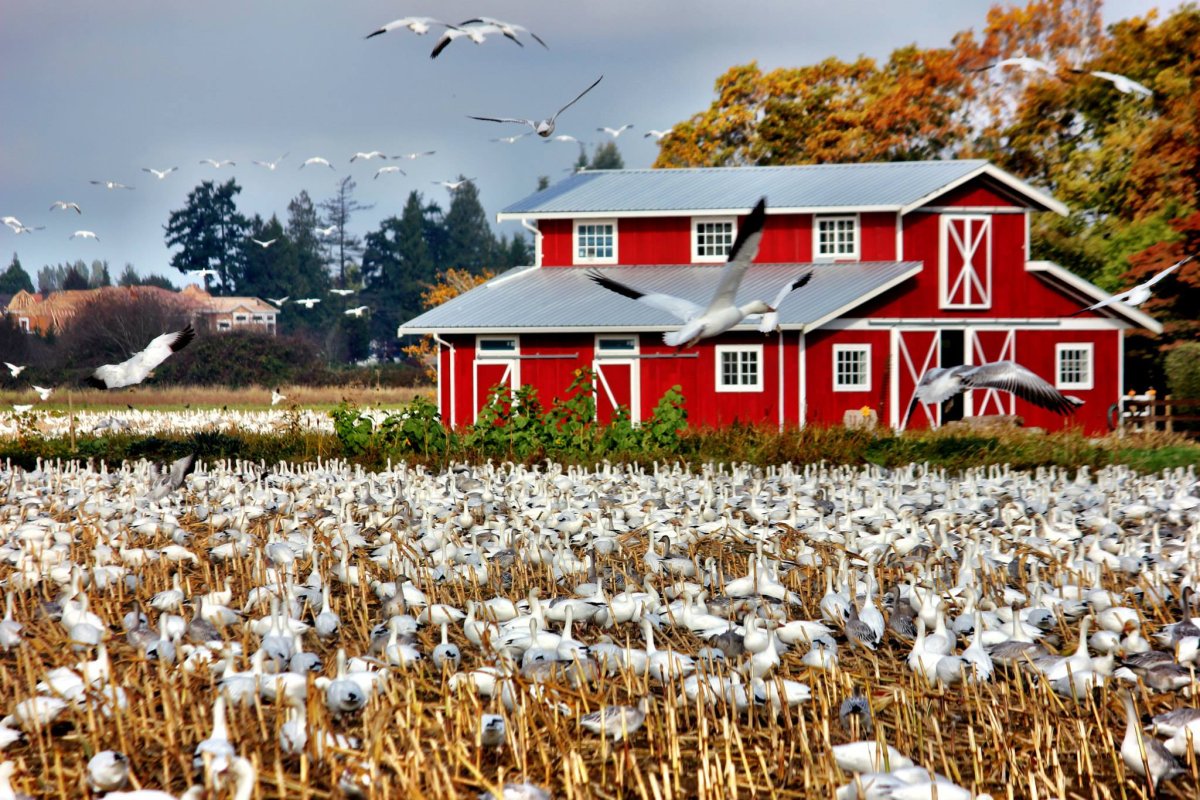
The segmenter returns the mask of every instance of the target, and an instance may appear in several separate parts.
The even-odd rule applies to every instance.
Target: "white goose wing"
[[[979,388],[996,389],[1009,392],[1026,401],[1059,414],[1068,414],[1077,406],[1083,403],[1077,399],[1065,396],[1049,383],[1028,369],[1012,361],[998,361],[984,364],[964,370],[961,374],[962,385],[966,388]]]
[[[1163,270],[1141,285],[1144,288],[1149,288],[1164,278],[1176,269],[1192,260],[1195,256],[1188,256],[1169,267]]]
[[[672,315],[683,322],[687,322],[703,313],[704,309],[697,304],[685,299],[662,293],[645,293],[606,276],[596,270],[591,270],[586,274],[590,279],[599,285],[614,292],[638,301]]]
[[[737,292],[747,268],[757,255],[760,245],[765,217],[765,197],[757,203],[741,226],[729,252],[727,262],[722,271],[719,285],[707,309],[709,311],[734,305]]]
[[[769,306],[774,310],[763,315],[759,328],[759,332],[770,333],[778,328],[778,308],[791,292],[804,286],[811,280],[813,274],[811,270],[794,280],[788,281],[779,291]]]
[[[185,347],[195,336],[195,332],[190,323],[185,329],[160,335],[151,341],[147,347],[120,364],[112,365],[104,365],[96,369],[86,381],[91,385],[107,389],[120,388],[140,383],[153,369],[164,361],[173,353]]]

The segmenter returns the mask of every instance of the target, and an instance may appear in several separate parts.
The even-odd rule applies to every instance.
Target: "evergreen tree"
[[[117,285],[124,287],[135,286],[154,286],[172,291],[178,291],[175,286],[167,277],[157,274],[143,276],[137,273],[132,264],[128,262],[118,279]]]
[[[21,291],[33,292],[33,284],[30,276],[23,268],[16,253],[14,253],[9,267],[0,276],[0,294],[15,294]]]
[[[61,284],[61,290],[66,291],[86,290],[90,288],[87,276],[81,271],[75,268],[71,268],[67,272]]]
[[[390,342],[395,339],[395,330],[400,323],[417,315],[422,308],[421,295],[435,276],[436,267],[426,236],[428,225],[421,194],[413,190],[408,197],[400,217],[392,216],[382,221],[378,230],[367,234],[363,261],[363,274],[367,287],[363,298],[372,308],[370,324],[371,337],[377,341]]]
[[[244,244],[243,267],[236,284],[237,294],[255,297],[281,297],[289,294],[291,285],[295,283],[296,261],[294,249],[277,217],[273,215],[266,223],[256,214],[251,221],[250,232]],[[267,248],[256,244],[253,239],[261,241],[273,241]]]
[[[242,189],[232,177],[225,183],[216,187],[212,181],[204,181],[189,194],[185,208],[171,213],[165,229],[167,246],[182,248],[171,257],[171,266],[181,271],[207,269],[217,270],[217,290],[229,294],[236,289],[237,277],[242,271],[246,237],[250,229],[249,221],[236,210],[235,197]],[[210,278],[205,276],[205,289],[210,289]]]
[[[615,141],[609,141],[596,147],[590,163],[586,166],[589,170],[604,169],[624,169],[624,162]]]
[[[443,269],[453,267],[461,268],[477,273],[486,268],[495,266],[496,250],[496,240],[488,223],[486,214],[479,200],[478,190],[473,182],[466,182],[451,192],[451,203],[444,219],[446,249],[438,266]]]
[[[338,276],[338,284],[340,288],[347,288],[348,269],[354,261],[356,256],[361,256],[363,252],[362,240],[348,231],[347,227],[352,216],[355,212],[372,208],[374,204],[361,204],[352,196],[357,184],[351,177],[347,176],[339,182],[337,192],[333,197],[321,202],[320,207],[325,213],[327,222],[337,228],[329,242]]]

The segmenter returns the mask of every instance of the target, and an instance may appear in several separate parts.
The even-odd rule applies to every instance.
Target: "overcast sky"
[[[664,129],[710,105],[714,79],[732,65],[757,59],[764,69],[867,54],[879,58],[908,43],[943,47],[958,30],[981,28],[992,0],[752,0],[748,2],[624,0],[585,3],[560,0],[344,0],[164,2],[160,0],[4,0],[0,26],[0,214],[46,230],[18,236],[0,225],[0,270],[16,251],[33,279],[44,264],[100,258],[108,260],[114,279],[128,261],[143,273],[158,272],[181,284],[183,276],[171,269],[162,226],[200,180],[236,177],[243,190],[237,201],[243,214],[285,215],[287,202],[305,188],[316,202],[331,195],[339,178],[350,173],[358,183],[357,199],[375,206],[352,219],[351,229],[361,236],[397,212],[413,188],[446,206],[447,190],[432,183],[462,174],[476,179],[488,215],[532,192],[539,174],[560,180],[577,157],[576,146],[527,138],[509,146],[488,140],[521,132],[519,127],[471,120],[466,115],[546,117],[603,73],[605,81],[559,119],[558,130],[595,144],[598,126],[636,125],[618,140],[627,167],[649,167],[658,148],[641,134],[651,128]],[[427,14],[454,23],[482,14],[523,24],[548,42],[549,51],[528,40],[523,49],[500,37],[478,46],[460,39],[433,61],[428,57],[438,33],[419,37],[403,29],[365,41],[366,34],[398,16]],[[1147,0],[1108,0],[1106,22],[1177,4]],[[352,153],[377,149],[393,154],[436,149],[436,155],[416,161],[348,163]],[[88,184],[90,179],[126,182],[134,191],[111,191]],[[84,214],[47,210],[56,199],[80,203]],[[197,163],[204,158],[234,159],[238,166],[219,170]],[[384,163],[399,163],[409,175],[373,175]],[[317,154],[330,160],[337,170],[299,164]],[[275,158],[289,155],[273,173],[250,162]],[[180,169],[160,182],[141,167]],[[78,228],[95,231],[100,241],[67,238]],[[517,223],[505,223],[498,231],[518,232]]]

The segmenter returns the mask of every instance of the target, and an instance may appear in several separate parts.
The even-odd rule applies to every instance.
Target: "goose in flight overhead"
[[[270,171],[275,171],[279,164],[287,157],[288,153],[287,152],[273,161],[254,160],[252,164],[262,166]]]
[[[525,32],[546,49],[549,49],[545,42],[539,37],[527,28],[518,24],[506,22],[491,17],[479,17],[460,23],[460,27],[470,25],[486,25],[495,26],[503,35],[521,45],[517,37],[518,32]]]
[[[360,159],[369,160],[376,158],[386,159],[388,158],[382,151],[376,150],[365,152],[359,151],[354,154],[350,160],[350,164]]]
[[[3,362],[5,367],[10,371],[12,377],[18,377],[20,373],[26,369],[26,365],[19,366],[9,362]]]
[[[400,28],[405,28],[418,35],[426,35],[433,26],[441,26],[449,28],[456,28],[456,26],[428,17],[404,17],[390,22],[382,26],[365,37],[367,39],[387,33]]]
[[[1014,66],[1019,68],[1022,72],[1029,73],[1044,72],[1050,75],[1056,74],[1056,67],[1041,60],[1020,55],[1001,60],[986,66],[978,68],[972,71],[981,72],[997,68]]]
[[[365,305],[353,308],[346,309],[344,313],[348,316],[359,318],[363,317],[369,310],[368,306]]]
[[[280,307],[286,303],[291,296],[285,296],[281,298],[266,298],[269,302],[277,307]]]
[[[432,181],[433,184],[440,185],[451,191],[455,191],[462,187],[462,186],[475,180],[474,178],[466,178],[456,181]]]
[[[314,231],[318,236],[325,237],[331,236],[337,229],[337,225],[332,225],[323,228],[315,226]]]
[[[378,179],[381,175],[398,173],[407,177],[407,173],[403,169],[398,166],[391,165],[391,166],[382,167],[378,169],[372,179]]]
[[[1108,81],[1121,93],[1137,95],[1143,97],[1153,97],[1154,93],[1151,89],[1140,83],[1122,75],[1105,71],[1092,71],[1073,69],[1072,72],[1089,74],[1097,78]]]
[[[278,388],[272,390],[271,401],[271,405],[273,406],[277,405],[284,400],[287,399],[286,395],[282,394]]]
[[[547,119],[537,120],[532,120],[521,118],[491,118],[468,115],[473,119],[504,123],[515,123],[529,126],[535,133],[544,138],[548,138],[553,134],[557,118],[566,110],[577,102],[602,81],[603,74],[599,78],[572,100],[557,111],[554,115]]]
[[[633,124],[625,124],[618,128],[602,127],[598,127],[596,131],[606,133],[614,139],[618,138],[625,130],[633,128]]]
[[[306,166],[316,164],[327,166],[331,169],[335,169],[331,163],[326,159],[320,156],[316,156],[307,159],[301,164],[300,169],[302,169]]]
[[[209,277],[216,279],[218,276],[218,272],[213,269],[199,269],[197,270],[186,270],[185,273],[188,277],[194,277],[203,280]]]
[[[40,400],[45,401],[49,399],[54,390],[54,387],[48,387],[50,388],[42,387],[31,383],[31,387],[39,396]]]
[[[330,293],[343,297],[348,296],[355,293],[356,290],[352,289],[338,289],[330,289]]]
[[[182,349],[195,338],[195,331],[190,324],[182,330],[163,334],[153,339],[147,347],[119,364],[107,364],[97,368],[86,380],[89,385],[109,390],[138,384],[146,378],[152,370],[164,361],[173,353]]]
[[[61,209],[64,210],[71,209],[75,210],[77,214],[81,214],[81,208],[77,203],[60,200],[56,200],[52,205],[49,210]]]
[[[82,238],[90,238],[99,241],[98,237],[94,232],[87,230],[76,230],[72,235],[68,237],[69,239]]]
[[[1008,392],[1028,402],[1061,415],[1069,414],[1084,401],[1064,395],[1049,383],[1028,369],[1012,361],[1005,360],[977,365],[962,365],[948,368],[942,367],[930,369],[921,377],[904,420],[905,424],[918,402],[937,405],[966,390],[977,389],[992,389]]]
[[[649,129],[643,136],[643,138],[647,138],[654,137],[656,141],[660,141],[660,140],[673,132],[673,128],[669,128],[664,130]]]
[[[251,237],[251,241],[258,245],[264,249],[266,249],[279,239],[277,238],[273,238],[269,240],[259,240],[255,238]]]
[[[317,304],[322,301],[318,298],[305,298],[294,301],[295,304],[303,306],[306,310],[310,310]]]
[[[1136,307],[1148,300],[1152,293],[1150,288],[1181,266],[1192,260],[1195,256],[1188,256],[1156,274],[1152,278],[1125,291],[1073,313],[1071,316],[1075,316],[1105,307],[1117,302]]]
[[[133,190],[133,187],[115,181],[107,180],[91,180],[90,183],[94,185],[100,185],[110,190],[119,189]]]
[[[497,34],[506,35],[500,27],[488,24],[478,24],[469,26],[449,26],[430,53],[430,59],[436,59],[440,53],[456,39],[466,37],[476,44],[484,44],[487,36]],[[517,38],[509,36],[509,38],[520,46],[524,46]]]
[[[765,198],[759,201],[740,226],[736,238],[731,247],[726,264],[721,271],[720,281],[707,309],[691,301],[661,293],[648,294],[612,279],[595,270],[589,272],[588,277],[600,286],[671,314],[685,323],[681,328],[664,334],[664,343],[677,347],[692,346],[701,339],[716,336],[740,324],[746,317],[757,314],[771,315],[776,309],[760,299],[740,306],[735,305],[737,291],[748,267],[757,254],[765,220]],[[780,293],[777,302],[793,289],[805,284],[811,277],[810,271],[800,278],[789,282]],[[771,317],[769,321],[774,324],[775,318]]]
[[[393,159],[402,159],[414,160],[421,157],[434,155],[437,151],[423,151],[392,156]]]
[[[172,167],[161,170],[145,167],[141,168],[142,171],[153,175],[159,180],[163,180],[165,177],[178,169],[179,168],[174,166]]]
[[[228,159],[222,160],[207,158],[197,162],[200,164],[208,164],[215,168],[219,169],[225,166],[236,166],[236,162]]]

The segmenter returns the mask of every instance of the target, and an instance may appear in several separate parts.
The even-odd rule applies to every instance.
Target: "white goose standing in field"
[[[760,200],[739,227],[737,236],[730,249],[726,264],[721,273],[721,280],[708,307],[704,308],[689,300],[661,293],[646,293],[608,277],[594,270],[588,272],[588,277],[600,286],[675,316],[685,323],[680,329],[666,333],[663,338],[668,345],[679,347],[691,347],[702,339],[716,336],[740,324],[746,317],[757,314],[772,315],[776,309],[762,300],[755,300],[741,306],[735,305],[736,295],[748,267],[757,255],[765,221],[766,207],[765,198]],[[811,276],[810,272],[795,280],[789,281],[775,301],[780,302],[790,291],[806,284]],[[774,325],[774,318],[764,320],[764,325],[768,322]]]

